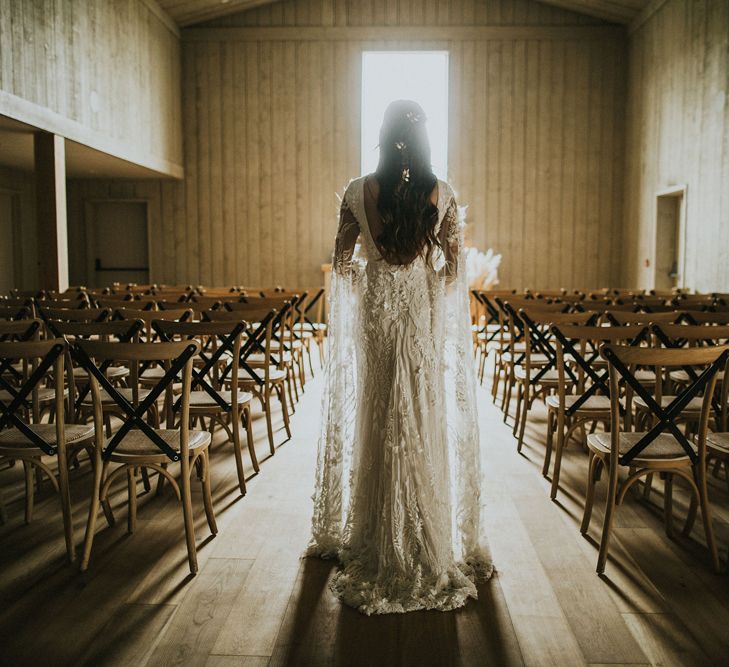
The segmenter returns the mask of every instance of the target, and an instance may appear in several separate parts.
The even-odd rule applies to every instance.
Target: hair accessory
[[[417,124],[426,119],[425,115],[417,112],[410,111],[405,114],[406,119],[413,125]]]

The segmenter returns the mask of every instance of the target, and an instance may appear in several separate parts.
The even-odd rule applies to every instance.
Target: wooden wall
[[[33,175],[19,170],[0,167],[0,193],[12,196],[12,218],[14,237],[15,271],[17,286],[24,289],[34,289],[40,287],[38,283],[36,216],[35,183]]]
[[[669,0],[630,36],[630,59],[628,116],[628,155],[626,173],[626,207],[624,244],[626,260],[625,281],[647,287],[652,287],[653,266],[645,266],[645,259],[651,259],[655,241],[656,193],[668,186],[686,185],[685,285],[703,291],[729,291],[729,101],[729,3],[722,0]]]
[[[625,49],[623,30],[528,0],[399,1],[287,0],[183,32],[185,183],[161,185],[152,206],[160,212],[159,247],[152,252],[152,277],[159,282],[225,283],[306,285],[321,282],[320,264],[329,260],[336,224],[337,194],[359,171],[360,58],[364,49],[447,49],[450,53],[450,177],[462,204],[468,204],[473,244],[503,253],[502,284],[519,287],[597,286],[619,281],[620,251],[616,239],[621,223]],[[77,184],[68,200],[114,188],[114,183]]]
[[[1,0],[0,5],[0,113],[170,176],[182,177],[182,141],[179,31],[154,2],[143,0],[31,0]]]

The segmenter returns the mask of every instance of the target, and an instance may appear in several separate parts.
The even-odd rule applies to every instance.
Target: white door
[[[13,218],[13,203],[12,196],[8,193],[0,193],[0,294],[6,295],[11,288],[20,287],[15,284],[15,264]]]
[[[89,244],[92,254],[91,260],[93,264],[90,277],[94,287],[107,286],[115,282],[149,284],[147,204],[143,202],[130,202],[114,201],[112,202],[94,202],[93,208],[90,233],[92,238]]]
[[[665,290],[679,286],[681,266],[681,221],[683,197],[679,192],[657,196],[654,289]]]

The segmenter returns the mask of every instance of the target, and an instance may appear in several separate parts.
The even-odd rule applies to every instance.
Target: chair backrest
[[[685,319],[689,324],[713,325],[725,325],[729,324],[729,312],[714,312],[710,311],[702,312],[693,311],[686,313],[684,320]]]
[[[118,319],[137,320],[143,321],[145,326],[145,338],[147,342],[153,342],[156,336],[153,332],[152,327],[152,323],[156,320],[181,321],[187,321],[192,320],[194,314],[192,308],[187,307],[178,309],[162,310],[140,310],[125,308],[117,308],[113,316]]]
[[[97,339],[106,342],[114,341],[138,343],[140,334],[145,326],[141,320],[125,320],[85,322],[48,320],[46,325],[50,333],[55,337],[64,339],[67,343],[66,360],[67,379],[69,390],[69,404],[74,409],[69,413],[75,416],[79,414],[82,404],[90,389],[87,383],[78,383],[72,369],[82,366],[80,360],[76,358],[74,343],[79,340]],[[135,402],[138,394],[138,378],[139,370],[137,364],[129,364],[129,384],[132,389]],[[112,362],[104,362],[101,366],[101,370],[105,373]]]
[[[537,303],[532,307],[521,308],[518,314],[524,325],[526,352],[524,356],[524,363],[526,370],[526,375],[532,385],[540,381],[545,374],[556,367],[557,353],[551,330],[551,325],[573,325],[592,326],[596,324],[599,318],[599,313],[593,311],[564,313],[544,310]],[[532,359],[533,353],[546,355],[547,363],[541,364],[539,370],[533,380],[531,375]]]
[[[78,309],[90,307],[89,299],[84,295],[84,298],[40,298],[35,300],[37,308],[42,309],[56,308],[67,309]]]
[[[649,327],[641,326],[606,327],[602,326],[577,326],[569,325],[553,325],[551,329],[557,345],[558,390],[560,406],[567,416],[571,416],[585,404],[589,398],[597,394],[609,395],[608,372],[599,368],[600,352],[600,344],[607,342],[623,342],[635,347],[648,341]],[[565,402],[568,377],[580,397],[567,409]]]
[[[85,308],[81,309],[67,308],[47,308],[43,307],[39,309],[40,316],[46,321],[51,320],[71,322],[102,322],[107,320],[111,317],[112,309],[108,308]]]
[[[8,306],[4,305],[0,301],[0,320],[22,320],[35,317],[35,311],[34,307],[20,306]]]
[[[614,326],[637,325],[648,325],[654,323],[673,323],[677,322],[685,315],[681,312],[672,311],[663,313],[634,312],[606,310],[603,314],[604,322]]]
[[[611,457],[614,462],[627,465],[657,438],[662,432],[669,432],[679,443],[692,461],[705,465],[705,439],[718,370],[725,369],[729,358],[729,345],[709,347],[680,349],[650,348],[609,344],[601,347],[601,355],[608,361],[610,380],[611,412]],[[635,370],[638,366],[655,368],[656,378],[669,369],[692,367],[697,368],[696,379],[676,395],[667,406],[663,406],[660,382],[655,383],[653,396],[635,376]],[[626,452],[620,453],[621,414],[630,412],[633,392],[641,397],[653,416],[653,426]],[[703,393],[701,414],[699,422],[698,455],[683,432],[677,425],[677,421],[690,401]],[[624,398],[625,407],[620,403],[619,384],[622,380],[627,387]]]
[[[244,369],[258,385],[268,384],[271,364],[280,364],[280,359],[272,358],[271,349],[274,323],[277,319],[279,313],[274,309],[270,309],[266,307],[258,307],[254,304],[246,304],[247,308],[232,311],[224,309],[205,312],[205,319],[214,322],[243,322],[247,324],[244,330],[245,340],[241,342],[239,358],[240,367]],[[253,354],[262,352],[264,356],[262,365],[257,368],[252,367],[248,362],[248,357]]]
[[[25,341],[0,342],[0,387],[4,392],[0,397],[0,430],[9,427],[14,427],[36,446],[49,455],[65,456],[64,385],[64,358],[65,344],[63,340],[27,340]],[[53,373],[55,396],[56,441],[52,444],[28,426],[31,421],[38,422],[40,413],[38,391],[51,369]],[[23,377],[17,385],[11,382],[4,372],[18,361],[22,362],[24,370]]]
[[[139,430],[162,452],[172,461],[178,461],[189,454],[189,398],[191,381],[192,361],[200,348],[197,342],[189,340],[184,342],[125,343],[90,341],[78,341],[74,344],[76,356],[87,370],[94,408],[94,423],[97,434],[103,433],[104,411],[100,389],[104,389],[107,395],[114,401],[116,410],[122,412],[122,425],[104,446],[97,436],[97,446],[102,446],[102,459],[108,460],[124,437],[133,429]],[[143,362],[157,362],[163,365],[166,371],[147,396],[136,404],[130,403],[108,380],[101,369],[102,364],[115,361],[123,361],[132,364]],[[163,393],[171,397],[172,383],[182,376],[179,434],[179,447],[176,449],[159,435],[145,420],[145,416]]]
[[[199,366],[193,365],[191,387],[192,391],[200,390],[206,392],[222,410],[229,413],[237,408],[238,382],[231,382],[231,394],[230,401],[226,401],[220,393],[227,378],[238,378],[240,357],[241,339],[248,325],[243,321],[225,321],[177,322],[161,320],[154,320],[153,327],[163,342],[193,340],[197,340],[200,345],[198,352]],[[173,411],[179,411],[181,403],[179,397],[173,406]]]

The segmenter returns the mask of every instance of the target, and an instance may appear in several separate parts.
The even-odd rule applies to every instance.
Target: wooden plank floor
[[[209,537],[199,494],[195,496],[200,573],[189,577],[179,508],[172,494],[141,494],[137,532],[127,536],[122,489],[114,498],[118,525],[110,529],[101,521],[90,572],[82,576],[65,563],[60,519],[55,498],[47,489],[40,494],[33,524],[23,525],[21,466],[0,471],[8,519],[0,528],[0,664],[105,665],[346,665],[726,665],[729,652],[729,577],[710,573],[699,521],[691,539],[668,540],[662,528],[659,485],[649,505],[632,497],[617,514],[615,539],[604,578],[594,573],[603,499],[599,494],[589,540],[581,537],[578,529],[584,495],[586,455],[576,444],[567,449],[559,502],[548,499],[548,482],[540,474],[544,451],[545,413],[537,406],[527,428],[527,440],[522,456],[486,389],[479,392],[484,478],[484,523],[498,574],[479,589],[479,600],[454,613],[427,612],[367,618],[337,602],[326,586],[336,567],[332,562],[299,558],[307,542],[320,398],[320,373],[308,386],[293,419],[294,438],[286,443],[279,428],[277,454],[263,461],[260,474],[250,478],[247,497],[239,496],[232,453],[220,434],[212,455],[215,504],[220,531],[216,538]],[[724,559],[729,541],[729,499],[724,481],[713,480],[711,492],[717,512],[717,532]],[[86,464],[73,473],[76,534],[81,540],[90,475]],[[255,422],[259,455],[267,451],[264,423]],[[685,511],[685,496],[677,491],[677,516]]]

